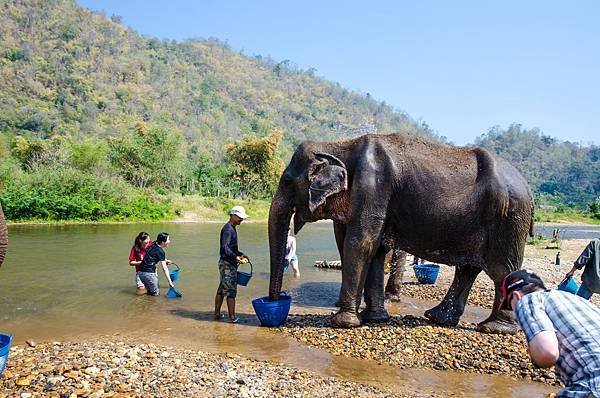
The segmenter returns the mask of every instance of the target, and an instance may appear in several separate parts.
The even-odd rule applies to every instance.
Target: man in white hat
[[[223,227],[220,234],[220,257],[219,261],[220,283],[215,298],[215,308],[214,315],[215,319],[221,319],[221,307],[224,299],[226,296],[229,320],[231,323],[237,323],[238,319],[235,314],[235,300],[237,293],[237,270],[238,264],[248,257],[238,249],[238,240],[236,226],[240,225],[248,217],[243,206],[234,206],[230,211],[230,219]]]

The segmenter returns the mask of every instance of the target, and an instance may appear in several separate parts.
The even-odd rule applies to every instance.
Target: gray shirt
[[[578,270],[584,268],[582,276],[582,280],[591,292],[596,293],[600,293],[600,239],[592,239],[574,263]]]

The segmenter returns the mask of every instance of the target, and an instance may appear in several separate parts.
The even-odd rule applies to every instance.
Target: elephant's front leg
[[[478,275],[481,271],[480,268],[468,266],[456,266],[454,277],[452,284],[441,303],[435,307],[425,312],[426,317],[436,323],[444,325],[453,326],[457,325],[460,318],[464,311],[470,290]]]
[[[340,308],[338,312],[332,319],[331,323],[333,327],[340,327],[347,328],[360,326],[360,321],[357,315],[357,310],[361,295],[365,285],[365,281],[377,249],[379,248],[381,232],[383,222],[378,220],[367,223],[363,222],[356,225],[352,228],[348,227],[344,245],[344,261],[342,265],[342,285],[339,300]],[[381,294],[383,291],[383,285],[381,284]]]
[[[369,268],[367,275],[364,290],[364,294],[366,307],[359,315],[360,319],[363,323],[376,322],[385,322],[389,320],[389,315],[384,305],[384,293],[383,289],[384,279],[384,264],[387,250],[383,247],[380,247]]]

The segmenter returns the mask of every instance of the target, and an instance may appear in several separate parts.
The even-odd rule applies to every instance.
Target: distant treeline
[[[301,70],[288,60],[280,62],[258,56],[247,56],[216,39],[177,42],[144,37],[122,25],[119,17],[90,12],[70,0],[12,0],[0,2],[0,199],[10,220],[50,220],[165,219],[174,214],[168,198],[175,193],[232,198],[270,198],[282,167],[296,145],[303,140],[333,140],[368,133],[403,131],[446,141],[422,123],[365,94],[357,93],[316,76],[313,69]],[[491,148],[517,165],[543,199],[560,206],[575,206],[585,210],[598,196],[597,148],[557,142],[536,131],[512,126],[508,131],[493,129],[477,143]]]
[[[595,145],[585,146],[575,143],[560,141],[543,134],[539,129],[527,129],[518,124],[513,124],[504,130],[497,126],[492,128],[485,134],[476,139],[476,145],[485,147],[497,153],[517,167],[527,180],[536,195],[536,201],[539,206],[555,206],[559,211],[567,207],[575,208],[590,212],[600,219],[600,147]]]

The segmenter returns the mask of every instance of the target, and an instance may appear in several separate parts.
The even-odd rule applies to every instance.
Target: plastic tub
[[[565,291],[574,294],[576,294],[579,288],[579,286],[575,280],[571,277],[570,277],[561,282],[558,286],[558,290]]]
[[[291,304],[291,296],[281,292],[279,300],[273,300],[267,296],[252,300],[252,304],[256,314],[259,319],[262,326],[268,326],[270,327],[283,325],[287,319]]]
[[[424,264],[413,265],[413,269],[416,277],[420,284],[433,284],[436,282],[439,272],[440,266],[437,264],[428,263]]]
[[[253,272],[253,266],[251,262],[247,262],[250,266],[250,273],[243,272],[239,271],[237,271],[237,284],[243,286],[247,286],[252,276]]]
[[[12,341],[12,335],[4,334],[0,334],[0,376],[1,376],[6,366],[8,359],[10,348]]]

